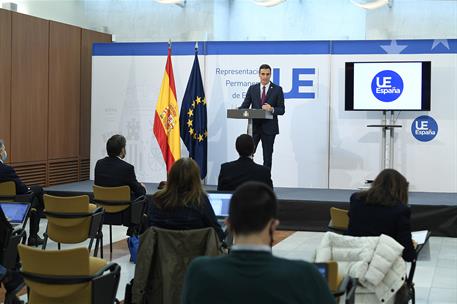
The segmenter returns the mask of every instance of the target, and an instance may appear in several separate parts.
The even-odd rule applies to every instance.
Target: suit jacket
[[[360,199],[358,193],[353,193],[350,199],[349,221],[348,234],[354,236],[377,236],[384,234],[393,238],[404,247],[403,258],[406,261],[413,261],[416,257],[416,252],[413,246],[411,234],[411,227],[410,220],[411,212],[409,207],[404,204],[398,204],[394,206],[388,206],[368,204],[364,201]]]
[[[15,171],[11,166],[7,165],[0,161],[0,182],[13,181],[15,182],[16,188],[16,194],[24,194],[28,192],[29,191],[28,187],[24,184],[18,176]]]
[[[237,187],[246,182],[251,181],[256,181],[264,183],[273,188],[273,182],[272,184],[270,169],[264,166],[255,163],[251,158],[247,157],[240,157],[238,160],[222,164],[221,167],[218,180],[218,191],[234,191]]]
[[[267,93],[266,99],[266,103],[267,103],[274,108],[273,119],[254,119],[253,124],[253,132],[258,134],[263,133],[268,135],[279,134],[279,129],[277,116],[285,114],[284,96],[282,88],[274,83],[270,82],[270,86]],[[260,89],[261,85],[259,83],[250,86],[248,90],[244,101],[240,107],[240,109],[249,108],[250,106],[254,109],[261,109],[261,94]]]
[[[184,285],[182,304],[228,303],[260,303],[291,304],[298,303],[319,304],[336,303],[330,291],[327,283],[323,277],[313,265],[305,261],[289,260],[273,256],[270,252],[258,251],[252,251],[232,250],[228,256],[212,257],[198,257],[189,266]]]
[[[134,166],[124,161],[117,157],[108,157],[110,156],[104,158],[97,161],[95,168],[95,179],[94,184],[99,186],[108,187],[114,187],[128,185],[135,197],[138,197],[146,194],[146,189],[137,181],[134,169]]]

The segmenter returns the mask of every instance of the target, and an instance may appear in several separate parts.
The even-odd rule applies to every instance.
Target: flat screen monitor
[[[392,61],[390,62],[346,62],[345,69],[345,111],[430,111],[431,107],[431,61],[407,61],[396,62]]]

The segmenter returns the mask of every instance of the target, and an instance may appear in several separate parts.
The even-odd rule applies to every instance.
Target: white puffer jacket
[[[382,235],[378,237],[358,237],[346,236],[330,232],[326,232],[316,252],[315,262],[326,262],[332,260],[338,262],[338,273],[341,275],[348,275],[358,279],[361,286],[357,287],[356,294],[356,303],[393,303],[395,294],[405,281],[406,277],[406,264],[402,258],[403,247],[392,238],[386,235]]]

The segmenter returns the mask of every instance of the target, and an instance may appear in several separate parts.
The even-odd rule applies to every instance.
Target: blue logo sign
[[[303,74],[304,78],[311,75],[313,76],[317,73],[315,68],[292,68],[292,89],[288,92],[284,92],[284,99],[315,99],[315,91],[310,92],[308,91],[306,92],[300,91],[300,87],[309,87],[314,88],[315,84],[313,80],[300,79]],[[272,81],[280,86],[280,68],[274,68],[273,70]]]
[[[438,124],[432,117],[425,115],[416,118],[413,122],[411,126],[411,131],[413,136],[418,140],[423,142],[427,142],[432,140],[433,139],[434,139],[438,132]]]
[[[391,70],[383,70],[375,75],[372,81],[371,86],[372,92],[375,97],[379,100],[383,102],[391,102],[397,99],[402,94],[403,88],[403,81],[399,74]]]

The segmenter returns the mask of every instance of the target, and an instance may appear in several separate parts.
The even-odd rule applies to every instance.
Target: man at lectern
[[[262,109],[271,112],[273,115],[273,119],[253,119],[253,138],[256,149],[259,141],[262,141],[263,157],[263,165],[271,169],[272,165],[272,160],[273,148],[275,137],[279,132],[278,121],[277,116],[285,114],[284,97],[283,91],[280,86],[275,84],[270,81],[271,75],[271,67],[266,64],[262,64],[259,69],[259,73],[260,83],[250,86],[247,92],[245,99],[240,107],[241,109],[245,108]]]

